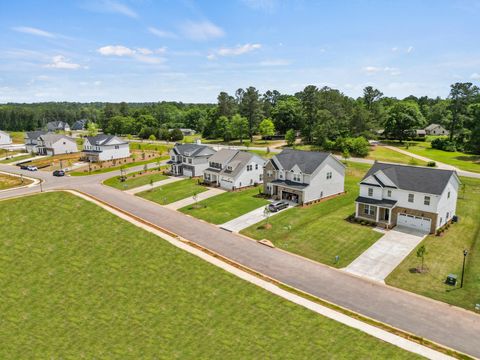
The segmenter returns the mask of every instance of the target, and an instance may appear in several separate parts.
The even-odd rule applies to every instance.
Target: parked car
[[[20,169],[23,170],[27,170],[28,166],[26,165],[20,165]]]
[[[53,176],[60,177],[61,177],[65,176],[65,172],[62,170],[56,170],[53,172]]]
[[[31,171],[36,171],[39,169],[35,166],[28,166],[27,165],[26,170]]]
[[[277,201],[268,205],[268,208],[270,212],[276,212],[286,208],[289,206],[288,202],[284,201]]]

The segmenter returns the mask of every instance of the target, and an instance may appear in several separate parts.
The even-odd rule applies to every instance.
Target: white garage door
[[[408,227],[425,231],[426,232],[430,232],[431,226],[431,219],[412,215],[408,215],[403,213],[399,213],[397,217],[397,225],[405,226]]]
[[[192,171],[189,169],[184,168],[183,171],[183,175],[188,177],[192,177],[193,175]]]

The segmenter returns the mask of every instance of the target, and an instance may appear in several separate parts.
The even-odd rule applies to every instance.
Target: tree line
[[[358,138],[373,139],[378,137],[381,129],[383,137],[403,141],[416,138],[416,129],[422,129],[429,124],[438,123],[450,131],[449,137],[441,144],[444,148],[480,153],[480,89],[471,83],[456,83],[451,85],[449,97],[437,98],[409,96],[403,99],[387,97],[379,90],[369,86],[364,89],[362,96],[354,99],[333,88],[310,85],[295,94],[282,94],[274,89],[262,93],[254,87],[239,89],[233,94],[219,92],[216,104],[187,104],[176,102],[142,103],[60,103],[10,104],[0,105],[0,130],[31,130],[43,127],[48,121],[61,120],[71,124],[76,120],[84,118],[97,124],[105,133],[138,135],[143,138],[172,138],[172,129],[189,128],[201,133],[205,138],[217,138],[226,141],[251,139],[257,134],[267,137],[279,134],[299,135],[304,143],[327,149],[335,148],[339,144],[361,144]]]

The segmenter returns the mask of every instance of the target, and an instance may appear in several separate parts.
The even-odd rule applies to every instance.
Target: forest
[[[233,94],[219,92],[216,104],[187,104],[179,102],[139,103],[81,103],[57,102],[26,104],[11,103],[0,105],[0,129],[10,131],[25,131],[43,128],[48,121],[60,120],[71,123],[82,118],[95,123],[106,133],[125,135],[137,135],[143,138],[165,139],[171,136],[171,129],[186,128],[194,129],[205,138],[229,141],[234,139],[247,140],[258,134],[267,138],[276,135],[286,136],[288,142],[300,135],[304,144],[312,144],[324,149],[333,149],[344,142],[361,144],[364,139],[377,139],[381,129],[385,138],[403,141],[416,138],[416,129],[422,129],[429,124],[440,124],[449,130],[450,136],[437,145],[451,151],[457,150],[480,154],[480,89],[473,84],[468,82],[451,84],[448,98],[410,97],[399,99],[385,96],[380,90],[369,86],[363,90],[363,95],[355,99],[344,94],[338,90],[327,87],[306,86],[303,91],[293,94],[283,94],[273,89],[262,93],[254,87],[239,89]]]

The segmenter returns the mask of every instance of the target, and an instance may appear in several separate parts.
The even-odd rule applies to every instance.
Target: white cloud
[[[248,43],[243,45],[238,45],[234,47],[230,48],[221,48],[216,51],[217,54],[221,56],[236,56],[251,52],[253,51],[261,48],[261,44],[252,44]]]
[[[122,45],[107,45],[96,50],[102,55],[107,56],[130,57],[144,63],[155,64],[159,64],[165,62],[164,58],[153,56],[151,55],[158,54],[162,54],[166,52],[166,47],[159,48],[154,50],[146,48],[136,48],[134,49],[126,47]]]
[[[413,46],[409,46],[406,51],[408,53],[410,53],[414,51],[414,47]]]
[[[369,75],[371,75],[382,72],[383,73],[387,73],[394,76],[396,75],[400,75],[401,73],[399,69],[394,67],[387,67],[367,66],[361,69],[366,73]]]
[[[284,59],[273,59],[271,60],[264,60],[260,62],[260,65],[263,66],[286,66],[291,64],[291,61]]]
[[[143,55],[150,55],[154,53],[153,51],[147,48],[137,48],[138,53],[142,54]]]
[[[471,76],[471,79],[478,80],[480,80],[480,73],[475,73],[477,72],[473,73]]]
[[[46,68],[64,69],[73,70],[80,69],[81,65],[74,63],[70,62],[68,59],[61,55],[57,55],[59,56],[54,56],[52,59],[52,63],[45,65]]]
[[[396,52],[400,49],[397,47],[392,47],[391,51],[394,52]]]
[[[98,1],[94,1],[86,4],[81,7],[94,12],[105,13],[111,13],[120,14],[132,18],[139,18],[138,14],[128,6],[120,2],[112,0],[102,0]]]
[[[181,27],[183,34],[187,37],[194,40],[207,40],[209,39],[222,37],[226,34],[221,28],[209,21],[205,20],[206,21],[195,22],[189,21],[183,24]]]
[[[110,45],[99,48],[97,51],[102,55],[105,56],[132,56],[135,54],[135,50],[133,50],[127,47],[120,45]]]
[[[176,38],[176,36],[174,33],[167,31],[162,30],[154,27],[149,27],[148,30],[149,32],[158,37],[163,38]]]
[[[47,31],[32,27],[21,26],[19,27],[13,27],[12,29],[15,31],[32,35],[37,36],[52,38],[56,37],[53,33],[47,32]]]

